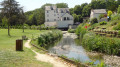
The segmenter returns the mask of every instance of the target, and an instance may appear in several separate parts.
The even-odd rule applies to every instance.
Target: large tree
[[[7,18],[8,20],[8,24],[7,22],[8,28],[8,34],[10,37],[10,25],[14,22],[16,21],[16,18],[17,20],[22,9],[21,6],[20,8],[18,2],[14,1],[16,0],[4,0],[1,4],[1,5],[3,8],[2,7],[1,12],[2,16]]]
[[[66,3],[58,3],[56,4],[58,8],[68,8],[68,4]]]

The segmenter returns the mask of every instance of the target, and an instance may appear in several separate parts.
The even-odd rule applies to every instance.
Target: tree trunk
[[[8,23],[8,36],[10,36],[10,27]]]
[[[24,24],[23,26],[23,33],[24,31]]]

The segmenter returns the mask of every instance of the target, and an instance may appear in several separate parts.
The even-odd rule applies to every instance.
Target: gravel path
[[[35,51],[35,50],[31,50],[36,54],[35,58],[40,61],[52,63],[54,67],[75,67],[75,66],[64,61],[58,57],[54,57],[47,54],[41,54]],[[31,47],[29,44],[31,40],[28,40],[25,44],[24,46],[30,49]]]

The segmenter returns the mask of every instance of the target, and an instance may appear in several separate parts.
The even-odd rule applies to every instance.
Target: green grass
[[[22,33],[22,29],[12,29],[10,30],[11,36],[8,36],[7,33],[7,29],[0,29],[0,67],[52,67],[52,64],[44,62],[37,61],[35,57],[34,58],[35,54],[35,53],[32,52],[31,49],[25,48],[24,46],[24,51],[15,51],[15,43],[16,39],[21,39],[22,35],[26,35],[30,40],[34,35],[34,38],[39,36],[41,32],[42,33],[47,31],[42,30],[44,31],[34,30],[27,30],[26,28],[25,33]],[[26,42],[25,40],[24,43]]]

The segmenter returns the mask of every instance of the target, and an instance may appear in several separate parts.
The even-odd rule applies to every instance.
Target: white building
[[[73,18],[71,14],[70,16],[69,8],[57,8],[57,6],[53,5],[55,6],[45,6],[45,26],[48,27],[52,27],[53,26],[59,28],[67,28],[70,26],[68,25],[73,25]]]
[[[90,19],[95,18],[99,19],[97,18],[99,18],[99,15],[103,14],[107,14],[106,9],[93,9],[91,10]]]

